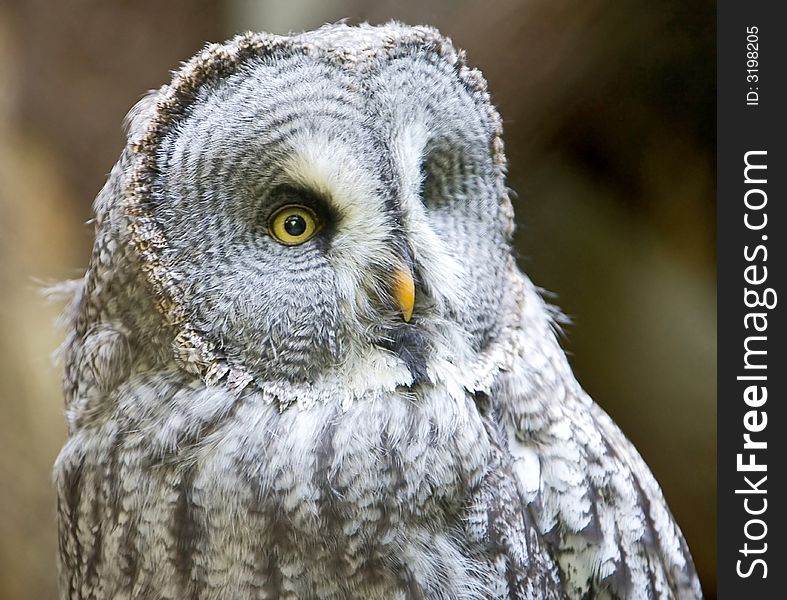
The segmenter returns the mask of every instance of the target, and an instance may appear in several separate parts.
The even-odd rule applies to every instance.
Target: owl
[[[557,315],[517,266],[512,253],[513,211],[506,184],[501,124],[481,74],[436,29],[389,23],[382,26],[333,24],[298,35],[245,34],[205,48],[133,109],[127,119],[128,143],[95,202],[95,245],[85,277],[74,285],[64,350],[67,441],[55,464],[61,591],[63,599],[589,599],[696,599],[702,596],[689,551],[655,480],[631,443],[577,383],[556,338]]]

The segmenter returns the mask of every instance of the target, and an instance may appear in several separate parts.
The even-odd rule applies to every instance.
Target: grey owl
[[[616,425],[580,388],[555,337],[555,313],[516,265],[512,253],[513,212],[506,185],[501,123],[481,77],[437,30],[391,23],[381,27],[334,25],[294,36],[246,34],[220,45],[209,45],[129,113],[127,145],[95,202],[95,247],[84,279],[75,285],[65,352],[65,395],[69,437],[55,465],[62,598],[74,599],[460,599],[701,598],[689,551],[652,474]]]

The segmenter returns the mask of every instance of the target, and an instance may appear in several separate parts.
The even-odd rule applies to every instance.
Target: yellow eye
[[[298,205],[288,205],[278,210],[271,218],[269,225],[270,232],[276,240],[285,245],[299,245],[311,239],[319,230],[320,224],[314,212],[306,207]]]

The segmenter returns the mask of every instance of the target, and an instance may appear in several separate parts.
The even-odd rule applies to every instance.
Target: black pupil
[[[302,216],[293,214],[287,217],[284,222],[284,229],[290,236],[297,237],[303,235],[307,228],[306,220]]]

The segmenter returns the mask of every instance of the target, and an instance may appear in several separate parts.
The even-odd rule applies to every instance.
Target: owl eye
[[[271,234],[276,240],[285,245],[299,245],[311,239],[320,229],[320,223],[315,213],[309,208],[299,205],[288,205],[276,211],[270,219],[269,228]]]

